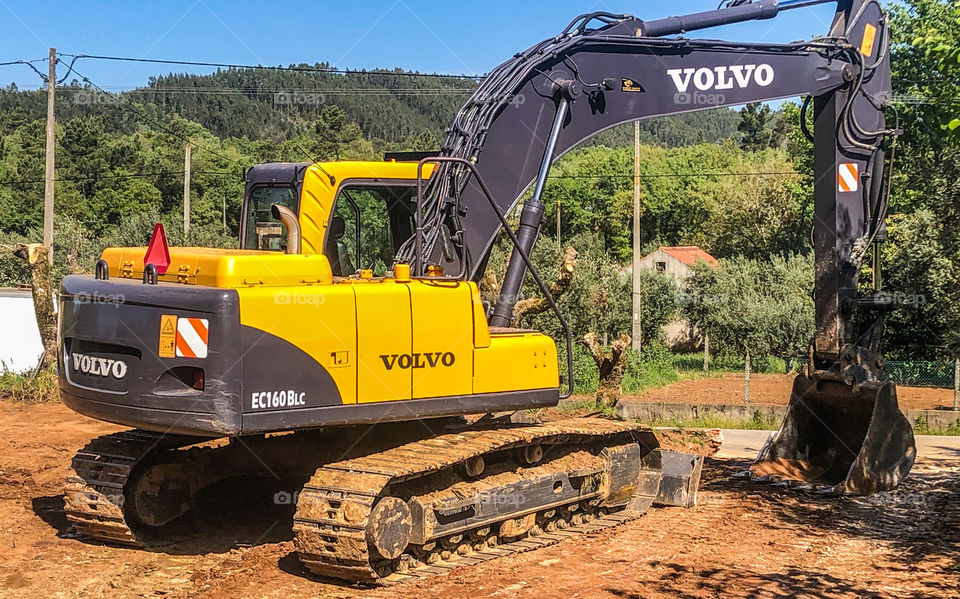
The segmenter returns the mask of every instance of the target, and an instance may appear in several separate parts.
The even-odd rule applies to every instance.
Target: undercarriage
[[[597,419],[577,419],[546,424],[514,425],[500,421],[482,421],[470,427],[461,420],[385,425],[262,437],[211,440],[198,444],[196,437],[177,437],[142,431],[124,432],[97,438],[75,456],[66,484],[66,515],[80,535],[107,542],[142,548],[164,543],[164,530],[190,511],[200,490],[235,476],[259,476],[304,482],[302,488],[276,494],[275,502],[297,504],[294,519],[295,545],[302,563],[314,574],[346,581],[385,584],[440,573],[455,565],[470,564],[541,546],[639,517],[655,502],[670,505],[692,505],[702,462],[697,456],[671,455],[672,470],[664,483],[663,454],[652,431],[638,425]]]

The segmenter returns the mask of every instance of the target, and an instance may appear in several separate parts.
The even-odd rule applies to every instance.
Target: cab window
[[[349,276],[362,269],[371,269],[375,276],[382,277],[390,269],[402,244],[414,234],[415,188],[409,185],[393,186],[348,185],[340,190],[337,196],[328,229],[323,253],[329,258],[334,276]]]
[[[260,185],[253,188],[247,201],[246,214],[245,248],[252,249],[274,251],[284,251],[286,247],[287,234],[285,229],[279,221],[272,216],[271,208],[275,203],[297,212],[298,208],[297,196],[294,188],[290,186]]]

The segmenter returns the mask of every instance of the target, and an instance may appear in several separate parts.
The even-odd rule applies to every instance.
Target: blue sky
[[[43,58],[51,45],[60,52],[268,65],[327,61],[341,68],[399,67],[427,72],[484,73],[514,53],[557,33],[577,14],[599,10],[632,14],[644,20],[716,8],[718,0],[676,0],[669,2],[642,0],[496,0],[460,2],[413,0],[379,0],[271,2],[204,0],[132,1],[121,2],[25,0],[0,0],[0,61]],[[826,32],[835,7],[834,3],[785,12],[775,20],[729,26],[699,34],[704,37],[775,42],[803,39]],[[149,76],[174,70],[201,73],[212,71],[208,68],[93,61],[80,61],[76,68],[99,86],[117,88],[143,85]],[[25,66],[0,66],[0,83],[37,88],[40,79]]]

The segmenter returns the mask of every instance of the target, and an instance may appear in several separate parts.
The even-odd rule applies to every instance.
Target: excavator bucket
[[[915,460],[916,449],[912,428],[898,406],[895,384],[887,382],[877,387],[855,386],[817,376],[809,377],[800,374],[795,380],[787,414],[778,432],[764,445],[750,470],[751,477],[767,480],[794,481],[813,486],[821,492],[845,495],[864,495],[894,489],[909,472]]]

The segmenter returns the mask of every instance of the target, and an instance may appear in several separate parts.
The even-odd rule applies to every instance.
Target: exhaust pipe
[[[286,207],[278,204],[272,204],[271,211],[273,217],[281,222],[287,231],[287,237],[286,254],[301,254],[301,231],[297,215],[293,211]]]

